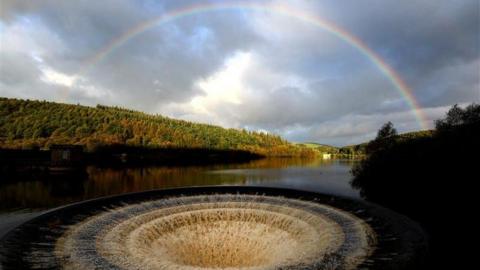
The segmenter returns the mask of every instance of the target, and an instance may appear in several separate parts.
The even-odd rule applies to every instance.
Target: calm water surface
[[[108,168],[88,167],[85,174],[76,176],[57,176],[45,179],[34,179],[23,181],[6,181],[0,185],[0,236],[19,223],[47,209],[78,201],[110,195],[156,189],[190,186],[211,185],[252,185],[293,188],[351,197],[359,199],[359,193],[348,184],[351,179],[350,170],[354,162],[350,160],[294,159],[263,159],[242,164],[226,165],[175,167],[121,168]]]

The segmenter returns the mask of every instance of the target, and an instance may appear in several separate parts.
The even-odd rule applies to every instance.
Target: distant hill
[[[409,132],[401,134],[395,136],[395,139],[398,141],[408,140],[411,139],[428,137],[432,137],[434,133],[434,130],[422,130],[424,131],[419,131]],[[365,155],[366,153],[366,149],[369,142],[365,142],[359,144],[346,146],[339,148],[339,152],[346,154]]]
[[[354,145],[342,147],[337,147],[329,145],[312,142],[306,142],[304,143],[297,143],[297,145],[306,148],[311,149],[315,151],[320,154],[326,153],[331,154],[337,158],[356,158],[364,156],[364,152],[365,146],[369,143],[363,143],[358,145]]]
[[[337,153],[339,150],[339,148],[334,146],[328,145],[312,142],[305,142],[301,143],[296,143],[296,145],[307,148],[316,150],[322,153]]]
[[[294,145],[276,135],[235,129],[228,129],[217,126],[173,119],[159,115],[152,115],[136,111],[121,108],[98,105],[94,107],[55,103],[53,102],[0,98],[0,148],[47,148],[53,144],[77,144],[84,145],[87,151],[94,151],[99,147],[111,145],[124,145],[136,147],[155,148],[195,148],[210,149],[243,150],[267,156],[293,156],[310,155],[314,152],[307,148]]]
[[[433,135],[435,131],[433,130],[423,130],[421,131],[417,131],[405,133],[397,135],[398,138],[401,139],[409,139],[418,138],[429,137],[433,136]]]
[[[296,145],[302,147],[310,149],[317,151],[321,153],[330,153],[335,155],[338,157],[345,157],[355,155],[361,156],[365,155],[366,149],[369,142],[366,142],[358,144],[339,147],[312,142],[302,142],[300,143],[296,143]],[[396,140],[405,140],[417,138],[428,137],[432,137],[434,130],[426,130],[424,131],[417,131],[400,134],[396,136]]]

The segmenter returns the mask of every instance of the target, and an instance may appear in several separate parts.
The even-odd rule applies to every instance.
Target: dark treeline
[[[300,156],[313,154],[311,150],[293,145],[278,136],[264,133],[233,129],[227,129],[217,126],[172,119],[158,115],[151,115],[127,109],[98,105],[94,107],[54,103],[50,102],[0,98],[0,148],[21,149],[32,149],[41,148],[45,149],[54,144],[72,144],[83,145],[87,151],[92,152],[113,145],[123,145],[135,148],[152,149],[183,148],[188,149],[240,150],[266,156]]]
[[[469,241],[478,230],[470,225],[471,219],[475,219],[473,212],[467,211],[472,205],[473,184],[478,182],[478,173],[480,146],[480,105],[473,104],[463,109],[455,105],[443,119],[436,121],[436,130],[425,136],[402,137],[397,135],[392,125],[387,124],[380,130],[376,139],[366,145],[367,158],[361,161],[353,170],[354,178],[351,184],[360,190],[362,196],[369,200],[388,207],[406,215],[419,222],[429,234],[431,250],[427,269],[465,269],[460,266],[467,260]]]
[[[339,154],[348,155],[356,155],[363,156],[368,155],[368,152],[374,150],[376,144],[382,145],[382,140],[381,136],[378,138],[370,142],[353,145],[346,146],[339,148]],[[395,139],[398,143],[398,141],[414,139],[420,138],[429,137],[433,136],[434,132],[433,130],[425,130],[423,131],[417,131],[398,134],[395,133]],[[389,126],[388,122],[386,125]]]
[[[247,151],[239,150],[208,149],[204,148],[153,148],[135,147],[123,145],[100,146],[94,153],[86,153],[86,164],[89,165],[112,167],[118,166],[125,167],[123,166],[139,167],[155,165],[200,165],[217,164],[240,163],[262,158],[262,156]]]
[[[262,158],[262,156],[247,151],[237,150],[227,150],[196,148],[150,148],[136,147],[121,145],[113,145],[100,147],[94,152],[84,152],[80,154],[79,159],[60,164],[52,161],[52,155],[51,150],[46,150],[24,149],[20,150],[14,149],[0,149],[0,184],[10,181],[40,179],[45,180],[57,175],[57,178],[66,178],[67,174],[69,181],[74,176],[76,179],[85,178],[85,167],[92,165],[98,168],[104,167],[113,168],[132,168],[158,166],[194,166],[218,164],[241,164]]]

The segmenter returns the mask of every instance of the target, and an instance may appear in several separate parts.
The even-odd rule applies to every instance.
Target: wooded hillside
[[[115,107],[110,107],[99,105],[95,107],[55,103],[53,102],[0,98],[0,148],[47,148],[52,144],[81,144],[89,151],[95,151],[98,147],[112,145],[124,145],[151,148],[196,148],[245,150],[255,153],[270,156],[298,156],[311,154],[311,150],[291,144],[278,136],[264,133],[233,129],[226,129],[218,126],[194,123],[186,121],[173,119],[159,115],[152,115],[136,111]]]

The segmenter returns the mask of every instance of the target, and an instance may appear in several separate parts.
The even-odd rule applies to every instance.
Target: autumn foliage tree
[[[233,129],[226,129],[218,126],[194,123],[186,121],[173,119],[159,115],[153,115],[122,108],[99,105],[91,107],[40,101],[0,98],[0,148],[29,148],[34,147],[47,148],[52,144],[82,144],[90,151],[94,151],[97,147],[112,145],[124,145],[151,148],[195,148],[245,150],[264,155],[273,156],[308,155],[311,151],[298,147],[275,135],[261,132]]]

